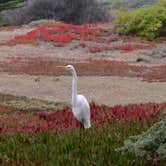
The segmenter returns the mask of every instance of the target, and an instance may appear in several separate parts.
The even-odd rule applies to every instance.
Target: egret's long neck
[[[77,101],[76,102],[77,98],[77,75],[75,70],[72,70],[72,78],[73,76],[72,81],[72,105],[75,106]]]

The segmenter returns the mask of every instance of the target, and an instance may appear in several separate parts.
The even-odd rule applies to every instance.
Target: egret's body
[[[80,121],[81,125],[85,128],[89,128],[91,127],[90,118],[90,107],[88,102],[84,95],[78,95],[77,92],[77,75],[75,69],[72,65],[68,65],[64,67],[71,72],[72,76],[72,103],[71,101],[72,107],[72,112],[75,118],[79,121]]]
[[[72,110],[73,114],[76,118],[79,122],[80,121],[84,128],[89,128],[91,127],[90,120],[90,108],[89,104],[86,99],[83,95],[77,95],[77,102],[75,106],[72,105]]]

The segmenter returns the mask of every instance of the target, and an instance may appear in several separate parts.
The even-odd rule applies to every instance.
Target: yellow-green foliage
[[[128,12],[122,12],[122,11],[117,14],[117,18],[114,23],[119,25],[120,23],[121,27],[116,30],[120,33],[127,34],[135,34],[139,36],[143,36],[148,38],[149,39],[153,39],[159,36],[161,31],[163,32],[163,31],[166,27],[166,1],[162,0],[156,4],[152,6],[151,7],[138,9],[127,13]]]
[[[41,110],[55,110],[53,111],[60,109],[62,109],[68,105],[64,103],[58,103],[50,102],[42,100],[36,99],[30,99],[26,97],[23,97],[19,96],[21,97],[5,94],[1,94],[0,92],[0,105],[12,106],[13,107],[19,110],[23,110],[25,111],[30,110],[34,111]]]

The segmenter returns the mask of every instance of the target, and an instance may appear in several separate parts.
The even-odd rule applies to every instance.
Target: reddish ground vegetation
[[[145,45],[141,44],[143,45],[139,44],[133,44],[130,43],[126,44],[119,45],[109,46],[99,46],[101,47],[97,46],[93,46],[89,48],[89,50],[92,54],[93,53],[99,52],[107,50],[108,51],[115,50],[130,51],[134,51],[140,49],[145,49],[150,48],[150,45]]]
[[[46,112],[47,111],[35,112],[27,112],[13,111],[13,113],[7,114],[6,113],[6,107],[4,107],[4,112],[1,112],[0,121],[0,134],[11,134],[19,132],[27,132],[50,131],[65,131],[74,129],[79,127],[80,125],[78,121],[74,118],[70,108],[66,108],[61,110],[56,111],[52,111]],[[102,125],[110,123],[126,122],[130,123],[131,122],[150,122],[154,121],[159,120],[160,114],[164,111],[166,110],[166,103],[161,104],[157,104],[153,103],[136,105],[137,104],[123,106],[119,105],[112,107],[105,106],[103,105],[100,106],[93,103],[91,105],[91,117],[92,125]]]
[[[36,28],[24,35],[18,36],[16,36],[12,39],[6,42],[0,43],[0,45],[7,45],[11,46],[19,44],[27,44],[38,45],[39,43],[39,39],[46,42],[53,42],[55,46],[61,47],[65,46],[75,40],[76,41],[92,42],[97,43],[104,45],[105,46],[91,45],[93,46],[84,45],[84,49],[85,47],[92,53],[100,52],[106,50],[108,50],[106,51],[113,50],[134,51],[134,50],[150,48],[153,46],[150,44],[143,44],[141,43],[137,44],[132,42],[128,40],[128,42],[123,41],[123,38],[121,38],[117,36],[113,36],[112,30],[110,26],[103,28],[100,27],[101,23],[95,24],[76,25],[61,23],[55,23],[53,24],[47,24],[40,26]],[[117,41],[121,41],[121,44],[115,43],[117,44],[111,45],[112,42],[116,42]],[[76,45],[72,48],[75,49],[82,45]]]
[[[73,41],[79,41],[76,44],[71,46],[71,49],[76,49],[80,47],[86,49],[92,53],[100,52],[106,50],[113,50],[134,51],[134,50],[150,48],[154,46],[154,42],[152,45],[148,42],[142,42],[137,39],[132,40],[132,38],[115,36],[112,32],[111,26],[109,24],[97,23],[99,24],[94,24],[76,25],[60,23],[48,23],[41,26],[37,27],[24,35],[14,37],[14,38],[6,42],[0,43],[0,45],[7,45],[12,46],[18,44],[29,44],[38,45],[42,41],[54,43],[55,46],[61,47],[65,46],[69,44]],[[111,61],[102,61],[88,60],[84,63],[70,59],[71,65],[73,62],[76,67],[79,75],[84,75],[117,76],[140,77],[146,80],[151,81],[166,81],[166,65],[158,67],[149,67],[141,66],[141,67],[129,65],[127,63]],[[48,57],[43,58],[39,57],[30,58],[30,57],[10,57],[3,61],[0,62],[0,71],[12,73],[17,74],[29,74],[36,75],[40,74],[49,75],[68,75],[69,73],[58,70],[55,66],[58,65],[69,63],[68,59],[61,61]],[[19,27],[6,27],[6,29],[13,29]],[[92,44],[87,44],[90,42]]]
[[[166,65],[160,66],[147,67],[145,66],[138,66],[130,65],[124,62],[111,61],[103,60],[88,60],[83,62],[75,61],[70,60],[70,64],[72,64],[76,67],[78,75],[83,76],[88,76],[92,75],[101,76],[117,76],[138,77],[142,78],[147,81],[156,81],[165,82],[166,80]],[[62,70],[55,67],[61,65],[65,65],[69,63],[69,61],[65,60],[59,60],[59,61],[52,58],[47,57],[41,58],[43,57],[39,57],[33,58],[27,57],[21,58],[23,57],[11,57],[13,58],[8,58],[6,61],[0,62],[0,71],[3,72],[8,72],[14,74],[21,74],[42,75],[57,75],[55,76],[64,75],[70,75],[70,73],[64,70]]]
[[[16,110],[12,107],[0,105],[0,114],[5,112],[6,113],[12,112]]]
[[[1,26],[0,29],[0,31],[13,31],[20,28],[20,26]]]

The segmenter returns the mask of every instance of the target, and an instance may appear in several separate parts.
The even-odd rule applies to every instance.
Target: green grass
[[[73,166],[88,166],[92,165],[97,166],[130,166],[132,165],[137,166],[141,165],[142,166],[147,165],[146,160],[142,158],[136,158],[132,153],[126,152],[123,154],[115,151],[116,148],[122,146],[124,140],[129,136],[138,134],[148,129],[149,125],[145,124],[138,123],[126,124],[122,123],[120,124],[111,124],[100,127],[94,127],[94,126],[90,129],[81,131],[79,130],[70,131],[63,133],[50,133],[46,132],[36,133],[24,133],[10,136],[6,135],[0,136],[0,165],[5,166],[10,164],[17,165],[25,165],[29,166],[37,164],[39,165],[58,166]],[[151,165],[153,163],[147,163]]]
[[[20,97],[7,94],[1,94],[0,92],[0,104],[3,105],[7,106],[11,106],[17,109],[18,110],[25,110],[23,111],[29,110],[33,111],[42,110],[55,110],[62,109],[68,105],[64,103],[58,103],[50,102],[42,100],[34,99],[30,99],[26,97],[21,97],[20,95]]]

